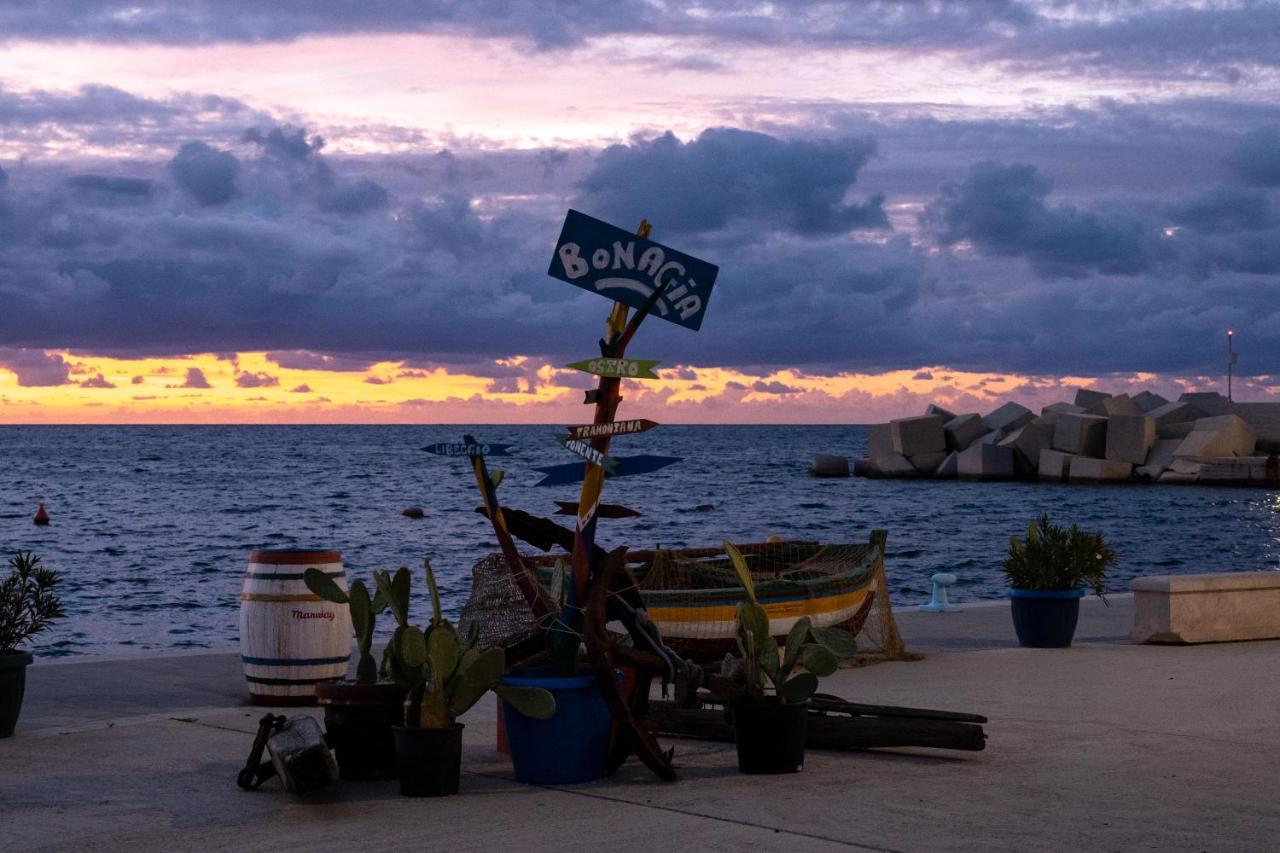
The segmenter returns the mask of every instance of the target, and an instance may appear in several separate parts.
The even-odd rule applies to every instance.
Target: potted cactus
[[[0,583],[0,739],[13,735],[24,697],[26,667],[33,662],[32,653],[18,649],[19,645],[47,629],[53,620],[65,616],[55,589],[60,582],[58,573],[42,567],[40,558],[29,552],[18,552],[9,558],[10,573]]]
[[[406,690],[403,725],[394,727],[401,794],[408,796],[440,796],[458,793],[463,725],[455,721],[491,689],[526,716],[545,720],[555,713],[555,699],[544,689],[498,684],[506,662],[502,648],[477,646],[477,631],[473,629],[465,639],[459,636],[453,624],[443,617],[437,585],[429,561],[425,561],[425,573],[433,609],[433,618],[425,630],[409,624],[407,608],[400,608],[391,591],[392,582],[385,572],[374,574],[380,591],[389,603],[398,625],[386,652],[387,669]]]
[[[380,589],[372,598],[364,581],[354,580],[346,592],[329,576],[319,569],[311,568],[304,573],[304,582],[312,593],[328,601],[348,606],[358,651],[355,681],[323,682],[316,685],[317,700],[324,709],[327,738],[337,758],[342,780],[367,780],[393,777],[396,773],[395,744],[392,727],[400,718],[405,689],[391,681],[380,681],[378,665],[371,651],[377,616],[388,607],[388,600]],[[407,611],[410,582],[409,571],[402,567],[387,586],[398,607]]]
[[[852,656],[857,649],[853,635],[835,627],[814,627],[807,616],[795,621],[781,649],[771,633],[768,614],[756,599],[753,580],[746,562],[737,547],[727,541],[723,543],[744,588],[747,599],[737,604],[735,618],[740,659],[728,655],[720,676],[712,681],[713,691],[729,705],[734,721],[739,770],[752,774],[797,772],[803,768],[809,701],[819,686],[819,678],[834,674],[841,658]]]
[[[1099,597],[1103,596],[1107,571],[1117,556],[1100,534],[1084,532],[1074,523],[1069,529],[1051,523],[1047,514],[1043,514],[1029,525],[1025,541],[1012,535],[1009,551],[1002,568],[1010,587],[1011,611],[1017,637],[1021,646],[1040,648],[1064,648],[1070,646],[1077,625],[1080,599],[1091,589]]]

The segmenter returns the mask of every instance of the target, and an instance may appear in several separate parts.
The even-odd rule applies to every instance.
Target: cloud
[[[118,387],[106,379],[101,372],[79,383],[81,387],[87,388],[104,389],[109,389]]]
[[[1265,127],[1244,134],[1239,140],[1227,159],[1227,163],[1238,179],[1249,185],[1263,187],[1280,187],[1280,127]]]
[[[236,383],[238,387],[245,388],[274,387],[279,385],[279,379],[275,376],[262,372],[241,372],[236,377]]]
[[[60,355],[55,353],[47,353],[40,349],[8,348],[0,347],[0,366],[15,373],[20,387],[47,387],[68,384],[71,365]]]
[[[597,159],[594,169],[580,183],[584,209],[612,222],[638,222],[643,215],[685,236],[720,229],[738,220],[751,221],[770,228],[781,226],[802,234],[826,234],[858,228],[888,228],[881,195],[863,204],[843,201],[876,147],[869,139],[813,140],[785,140],[765,134],[729,128],[704,130],[694,141],[682,143],[670,132],[652,139],[607,147]]]
[[[312,389],[309,385],[305,384],[301,384],[291,389],[291,393],[313,393]]]
[[[1215,234],[1270,228],[1275,224],[1270,198],[1263,192],[1232,187],[1215,187],[1169,208],[1170,222],[1204,233]]]
[[[239,160],[229,152],[216,149],[203,142],[193,141],[184,144],[167,166],[177,183],[202,205],[220,205],[230,201],[235,192],[235,183],[239,168]]]
[[[151,195],[153,185],[150,180],[135,178],[95,174],[80,174],[68,178],[67,182],[69,186],[85,192],[145,199]]]
[[[183,388],[202,389],[206,389],[212,387],[207,380],[202,370],[198,368],[192,367],[187,369],[185,380],[179,387]]]
[[[753,392],[775,395],[784,395],[801,393],[802,389],[788,385],[776,380],[767,382],[760,380],[756,380],[750,387]]]
[[[272,351],[265,354],[267,359],[286,369],[305,370],[318,370],[336,372],[364,372],[374,364],[375,360],[346,356],[339,356],[307,351]]]
[[[373,375],[364,377],[363,382],[367,384],[378,385],[385,385],[390,384],[394,381],[389,378],[385,378]]]
[[[1154,229],[1138,218],[1121,212],[1106,214],[1079,209],[1070,205],[1047,206],[1046,201],[1053,182],[1032,165],[1003,165],[989,161],[973,165],[961,183],[945,185],[938,200],[927,209],[924,218],[947,246],[966,241],[995,255],[1027,257],[1043,274],[1077,276],[1091,271],[1106,274],[1131,274],[1147,268],[1153,263]]]
[[[923,370],[915,373],[912,378],[918,380],[931,380],[934,378],[933,373],[927,370]]]
[[[134,375],[131,379],[131,384],[135,385],[139,385],[145,383],[145,377],[141,375]]]

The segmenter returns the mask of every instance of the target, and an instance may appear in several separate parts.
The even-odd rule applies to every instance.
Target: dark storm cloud
[[[992,254],[1027,257],[1040,271],[1052,275],[1082,275],[1092,271],[1107,274],[1131,274],[1148,268],[1153,264],[1158,231],[1148,223],[1120,211],[1108,215],[1065,205],[1050,206],[1046,202],[1053,181],[1031,166],[985,162],[974,165],[961,183],[944,185],[940,199],[926,211],[925,220],[935,229],[941,242],[951,245],[964,241]]]
[[[769,135],[719,127],[702,132],[696,140],[683,144],[671,132],[651,140],[611,146],[599,156],[596,167],[580,184],[587,209],[611,221],[632,222],[646,216],[684,235],[719,229],[741,219],[770,227],[783,226],[798,233],[823,234],[862,228],[886,228],[888,224],[882,208],[883,198],[878,196],[862,204],[844,202],[861,169],[876,149],[873,141],[861,138],[830,141],[784,140]]]
[[[274,387],[279,385],[279,379],[272,375],[262,372],[241,372],[236,377],[236,383],[238,387],[245,388]]]
[[[230,201],[235,192],[235,182],[239,169],[239,162],[232,153],[216,149],[200,141],[185,143],[168,165],[168,169],[177,183],[202,205],[219,205]]]
[[[118,387],[106,379],[102,373],[97,374],[79,383],[81,387],[85,388],[102,389],[109,389]]]
[[[313,134],[265,123],[236,148],[236,192],[219,205],[204,204],[169,165],[189,139],[129,173],[153,182],[153,192],[134,205],[103,205],[70,188],[58,167],[17,163],[0,195],[0,345],[53,361],[37,348],[141,354],[267,350],[281,368],[364,371],[377,362],[403,362],[402,370],[448,369],[487,377],[514,393],[539,387],[538,368],[583,358],[582,345],[593,341],[609,303],[544,275],[566,206],[579,207],[628,227],[648,215],[658,239],[722,266],[705,325],[697,335],[654,318],[644,326],[644,353],[669,353],[673,363],[767,369],[796,366],[815,374],[933,364],[980,371],[1017,370],[1035,374],[1126,370],[1203,370],[1216,362],[1219,329],[1233,327],[1250,352],[1241,369],[1263,372],[1280,359],[1275,291],[1280,249],[1273,192],[1241,185],[1212,150],[1231,151],[1240,135],[1225,132],[1220,110],[1199,123],[1118,110],[1038,133],[1022,122],[902,124],[886,121],[875,160],[864,134],[828,127],[824,137],[717,131],[684,144],[658,136],[600,153],[567,150],[549,187],[538,152],[332,158]],[[905,195],[930,209],[923,232],[904,216],[903,234],[850,235],[851,212],[868,206],[848,198],[883,159],[918,156],[936,180]],[[1162,174],[1175,174],[1177,139],[1191,139],[1179,182],[1147,191],[1144,180],[1113,187],[1109,175],[1142,168],[1159,149]],[[326,205],[325,193],[364,182],[396,189],[372,205]],[[976,149],[1003,133],[1009,152],[1024,146],[1038,163],[984,164]],[[1091,178],[1078,141],[1113,141],[1119,160]],[[644,196],[645,209],[631,209],[612,183],[640,194],[640,169],[677,198]],[[735,185],[719,159],[771,174]],[[701,205],[698,221],[678,204],[681,193]],[[885,180],[886,209],[902,198]],[[494,364],[517,353],[531,358],[523,364]],[[1062,151],[1063,174],[1053,167],[1053,151]],[[198,370],[188,387],[208,385]]]
[[[187,369],[184,382],[178,387],[196,389],[207,389],[212,387],[206,378],[202,370],[198,368],[193,367]]]
[[[40,349],[8,348],[0,346],[0,366],[15,373],[20,386],[29,387],[44,387],[64,385],[69,383],[70,366],[60,354],[47,354]]]
[[[0,33],[11,39],[81,39],[110,42],[151,42],[171,44],[284,41],[315,35],[431,32],[526,40],[542,50],[570,47],[596,36],[638,33],[693,38],[722,49],[734,44],[766,44],[816,48],[888,48],[949,52],[986,62],[998,62],[1084,74],[1124,73],[1151,77],[1204,77],[1233,83],[1280,60],[1280,9],[1265,0],[1220,4],[1185,2],[1147,3],[1136,0],[1040,0],[942,0],[926,3],[909,0],[835,4],[821,0],[791,0],[753,5],[736,0],[688,0],[658,4],[636,0],[587,0],[570,4],[509,3],[502,0],[391,0],[375,3],[254,2],[237,0],[214,4],[160,0],[140,8],[131,0],[46,0],[39,4],[0,4]],[[704,49],[661,58],[665,64],[714,68],[715,58]]]
[[[1249,132],[1242,137],[1228,158],[1228,163],[1240,180],[1250,185],[1262,187],[1280,187],[1280,127],[1265,127]]]
[[[70,187],[84,192],[144,199],[150,196],[153,186],[151,180],[127,177],[96,174],[79,174],[68,178],[67,183]]]

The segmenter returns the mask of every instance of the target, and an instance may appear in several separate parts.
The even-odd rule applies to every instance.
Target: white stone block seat
[[[1280,638],[1280,571],[1251,572],[1141,577],[1132,580],[1135,614],[1131,639],[1137,643],[1187,644]]]

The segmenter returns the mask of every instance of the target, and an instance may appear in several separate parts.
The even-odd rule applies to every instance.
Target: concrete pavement
[[[236,655],[213,654],[56,664],[40,661],[29,670],[29,693],[16,737],[0,742],[0,850],[128,849],[133,850],[302,850],[426,846],[460,850],[814,850],[939,851],[962,850],[1273,850],[1280,830],[1275,783],[1280,755],[1280,641],[1179,647],[1132,646],[1124,640],[1133,615],[1129,597],[1114,596],[1110,608],[1086,601],[1075,647],[1061,651],[1017,648],[1005,604],[970,606],[959,614],[898,613],[908,647],[926,659],[840,671],[823,688],[856,701],[952,709],[987,714],[988,749],[980,754],[908,749],[853,753],[810,752],[803,774],[765,778],[738,775],[732,745],[677,740],[678,784],[657,783],[634,761],[608,781],[551,789],[516,784],[504,759],[494,749],[493,706],[487,699],[467,717],[462,794],[442,801],[399,798],[394,782],[347,784],[319,801],[298,801],[271,780],[258,792],[244,793],[233,784],[262,710],[247,707]]]

